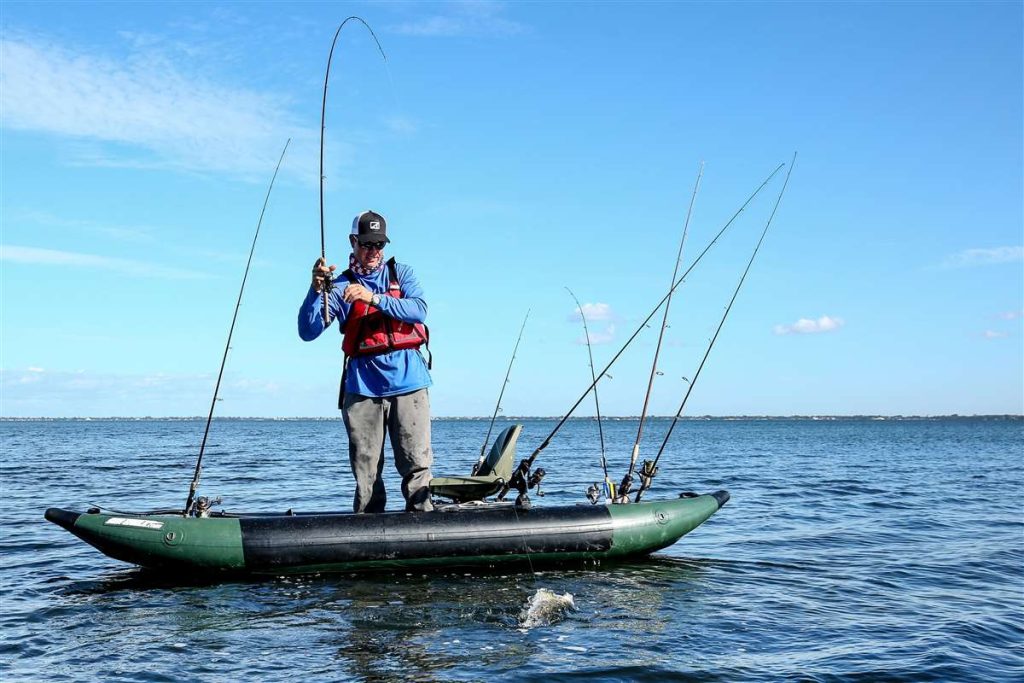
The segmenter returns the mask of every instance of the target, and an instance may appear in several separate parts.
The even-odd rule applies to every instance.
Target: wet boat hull
[[[729,498],[727,491],[712,494],[623,505],[582,505],[517,509],[511,505],[439,510],[427,513],[393,513],[356,515],[351,513],[239,514],[216,513],[205,519],[168,514],[79,513],[50,507],[45,516],[110,557],[144,567],[195,576],[221,573],[278,575],[283,574],[509,564],[526,561],[536,565],[638,557],[669,546],[713,515]]]

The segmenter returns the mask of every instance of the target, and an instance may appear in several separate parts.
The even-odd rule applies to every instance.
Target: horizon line
[[[1024,413],[992,413],[970,414],[949,413],[937,414],[912,414],[852,413],[848,414],[738,414],[678,416],[679,420],[738,419],[819,419],[896,418],[909,419],[976,418],[999,418],[1024,419]],[[206,420],[206,416],[197,415],[189,416],[160,416],[156,415],[138,416],[0,416],[0,421],[57,420]],[[341,416],[214,416],[215,420],[338,420]],[[562,420],[562,415],[518,415],[516,416],[502,416],[502,420]],[[455,415],[432,416],[432,420],[488,420],[491,416]],[[601,420],[638,420],[640,415],[603,415]],[[568,420],[584,420],[597,421],[596,416],[570,416]],[[645,419],[673,419],[673,415],[651,415]]]

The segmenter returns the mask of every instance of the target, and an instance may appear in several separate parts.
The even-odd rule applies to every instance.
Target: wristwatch
[[[371,305],[376,306],[374,307],[379,307],[381,300],[381,295],[379,294],[373,294],[371,300]]]

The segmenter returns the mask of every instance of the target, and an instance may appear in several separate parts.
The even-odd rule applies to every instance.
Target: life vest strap
[[[343,357],[343,369],[340,381],[338,401],[338,410],[344,410],[344,399],[346,391],[345,386],[347,378],[349,359],[347,355]]]

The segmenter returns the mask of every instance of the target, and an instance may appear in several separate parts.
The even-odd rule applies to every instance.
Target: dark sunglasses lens
[[[367,242],[360,244],[364,249],[368,249],[383,250],[386,244],[386,242],[381,241],[377,242]]]

